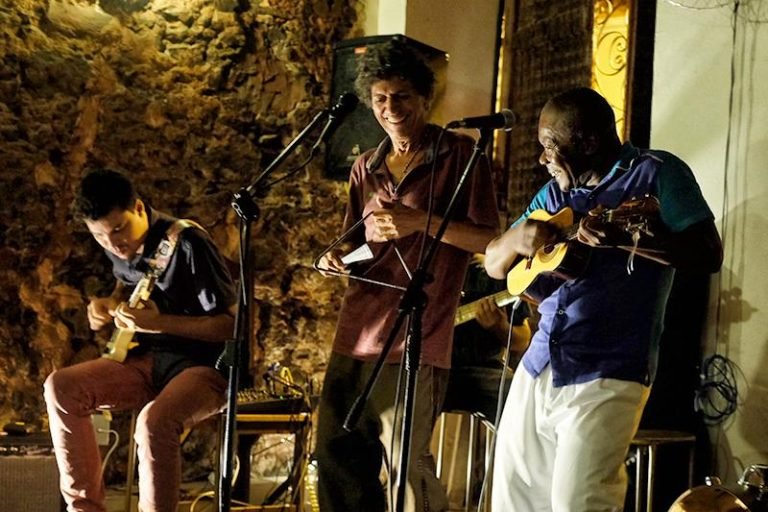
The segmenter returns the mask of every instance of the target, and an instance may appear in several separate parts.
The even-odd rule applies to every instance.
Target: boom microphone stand
[[[429,276],[427,272],[454,212],[457,199],[462,191],[467,177],[474,168],[490,139],[491,129],[485,127],[480,129],[480,137],[473,147],[473,151],[450,200],[438,229],[431,241],[425,256],[419,264],[399,304],[397,318],[363,391],[355,401],[344,422],[344,430],[351,431],[357,423],[400,329],[407,316],[409,320],[405,341],[405,348],[403,369],[406,373],[403,414],[401,426],[401,437],[397,477],[396,512],[403,511],[408,472],[416,386],[421,354],[422,334],[422,318],[427,299],[424,288]]]
[[[260,212],[254,197],[266,195],[270,186],[303,168],[315,155],[321,142],[327,139],[341,120],[356,107],[358,100],[356,96],[348,93],[341,96],[336,104],[330,110],[325,109],[318,113],[312,120],[248,187],[243,188],[233,195],[232,207],[240,218],[240,237],[239,250],[240,278],[238,309],[236,314],[233,340],[226,341],[226,346],[217,363],[217,369],[228,368],[227,400],[218,488],[219,512],[230,512],[233,475],[234,436],[236,425],[236,410],[240,376],[243,371],[247,372],[249,359],[249,342],[251,338],[252,318],[253,273],[250,267],[251,239],[251,226],[253,221],[259,218]],[[329,119],[304,163],[282,177],[270,182],[266,180],[324,118]]]

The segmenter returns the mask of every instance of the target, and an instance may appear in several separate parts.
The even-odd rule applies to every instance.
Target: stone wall
[[[50,370],[97,357],[109,334],[95,336],[88,328],[84,309],[89,296],[108,294],[112,284],[106,259],[83,227],[67,216],[73,190],[85,169],[94,165],[121,168],[134,178],[143,197],[160,209],[201,222],[209,231],[226,255],[236,261],[239,221],[229,206],[232,194],[253,179],[329,100],[332,43],[354,36],[358,8],[354,0],[3,0],[0,4],[0,332],[0,423],[15,420],[45,428],[41,384]],[[263,215],[253,228],[256,309],[254,363],[280,362],[322,377],[343,283],[319,276],[310,265],[341,225],[344,185],[323,179],[320,158],[305,171],[276,186],[260,203]]]

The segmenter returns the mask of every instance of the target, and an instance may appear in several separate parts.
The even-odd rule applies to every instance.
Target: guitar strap
[[[148,273],[158,278],[164,273],[173,255],[180,235],[183,230],[193,227],[205,231],[205,229],[197,223],[188,219],[176,219],[167,229],[163,238],[158,245],[153,254],[146,262],[149,267]]]

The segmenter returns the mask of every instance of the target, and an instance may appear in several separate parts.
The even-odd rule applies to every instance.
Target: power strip
[[[102,446],[106,446],[110,444],[110,439],[109,432],[112,419],[111,413],[108,411],[101,411],[91,415],[91,419],[96,435],[98,445]]]

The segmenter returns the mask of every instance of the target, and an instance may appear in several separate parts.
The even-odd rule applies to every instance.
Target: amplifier
[[[58,473],[55,458],[52,452],[50,438],[47,433],[25,436],[0,436],[0,509],[4,512],[60,512],[62,508],[62,500],[59,492]]]

